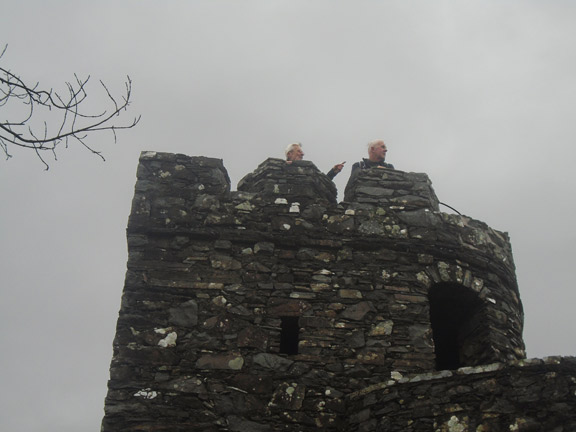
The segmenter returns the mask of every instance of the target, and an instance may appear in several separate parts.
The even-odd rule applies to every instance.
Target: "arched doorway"
[[[431,287],[429,292],[430,310],[430,319],[435,347],[436,363],[436,370],[455,369],[465,366],[471,366],[482,364],[486,354],[490,350],[486,343],[488,336],[483,304],[476,292],[462,285],[454,283],[438,283]]]

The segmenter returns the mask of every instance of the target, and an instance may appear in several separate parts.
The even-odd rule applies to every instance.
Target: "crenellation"
[[[336,186],[310,162],[268,159],[240,181],[237,191],[230,191],[230,180],[221,160],[148,152],[142,154],[127,235],[129,251],[128,267],[114,347],[103,432],[155,430],[187,431],[234,430],[250,431],[363,430],[420,431],[475,426],[503,430],[514,424],[529,424],[537,418],[521,412],[534,385],[546,392],[565,387],[567,373],[576,376],[573,360],[524,362],[523,315],[508,236],[468,217],[441,213],[428,175],[376,168],[359,174],[343,203],[336,203]],[[475,394],[487,394],[498,390],[508,410],[484,404]],[[555,373],[554,378],[526,384],[536,371]],[[526,397],[513,398],[508,374],[517,377],[516,390]],[[558,410],[559,399],[553,395],[548,409]]]

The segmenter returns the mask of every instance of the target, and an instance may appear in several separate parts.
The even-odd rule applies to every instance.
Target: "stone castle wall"
[[[128,232],[129,262],[116,336],[102,431],[263,431],[332,429],[337,430],[366,430],[367,425],[384,424],[381,411],[367,409],[365,390],[389,381],[392,376],[420,376],[456,362],[458,367],[523,360],[522,313],[508,236],[468,217],[439,213],[438,202],[427,176],[395,170],[368,170],[357,177],[351,202],[336,203],[335,185],[310,162],[287,163],[270,158],[239,182],[238,191],[232,191],[222,160],[147,152],[141,156]],[[381,398],[382,391],[373,391],[369,397]]]
[[[576,414],[574,410],[576,395],[576,357],[550,357],[542,360],[536,359],[517,361],[506,365],[497,363],[471,368],[462,368],[456,371],[443,371],[406,377],[401,377],[372,386],[348,396],[349,410],[352,414],[345,429],[350,432],[371,431],[428,431],[449,432],[526,431],[567,432],[576,430]]]

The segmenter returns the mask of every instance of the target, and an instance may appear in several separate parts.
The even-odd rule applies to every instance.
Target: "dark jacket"
[[[333,167],[326,175],[327,175],[329,179],[333,180],[334,177],[338,174],[334,169]]]
[[[357,162],[352,165],[351,171],[353,174],[355,170],[360,169],[367,169],[376,167],[380,166],[385,168],[394,169],[394,165],[387,163],[383,161],[374,162],[369,160],[370,159],[363,158],[361,162]]]

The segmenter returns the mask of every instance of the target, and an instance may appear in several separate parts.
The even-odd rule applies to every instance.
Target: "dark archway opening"
[[[280,353],[291,355],[298,354],[299,338],[300,327],[299,326],[299,317],[281,317],[281,324],[280,347]]]
[[[465,366],[472,366],[478,364],[486,339],[485,328],[482,324],[482,316],[483,304],[476,292],[461,285],[450,283],[440,283],[432,287],[429,294],[430,308],[430,319],[435,347],[436,363],[436,370],[455,369]]]

